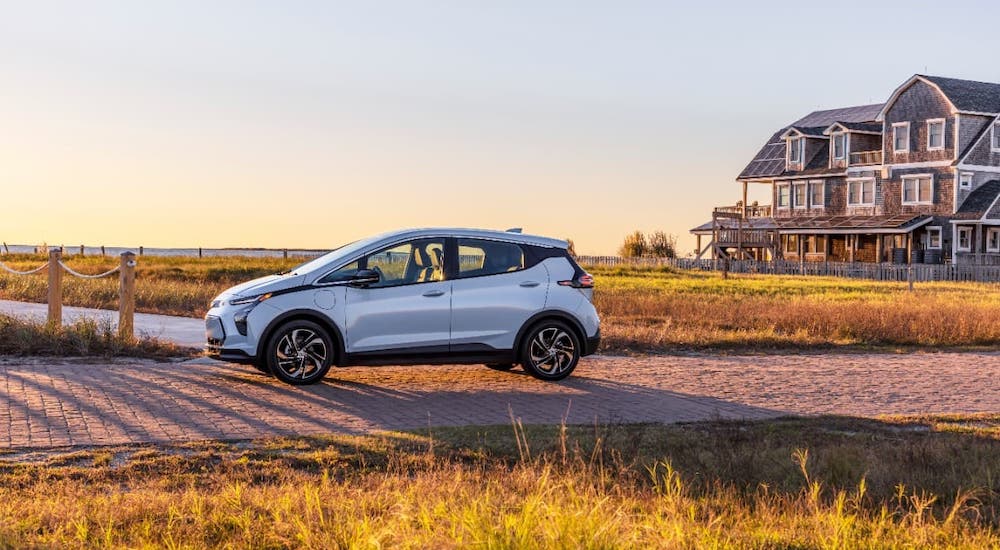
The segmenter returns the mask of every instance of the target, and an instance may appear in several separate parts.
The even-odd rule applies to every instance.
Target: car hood
[[[248,297],[257,295],[286,289],[301,285],[305,276],[288,274],[289,275],[271,275],[255,279],[232,287],[220,294],[218,298],[223,298],[236,296],[243,297]]]

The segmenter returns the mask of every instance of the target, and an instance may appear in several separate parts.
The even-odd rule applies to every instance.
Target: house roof
[[[1000,180],[991,180],[981,185],[969,194],[956,212],[954,217],[961,219],[979,219],[983,217],[995,202],[1000,194]]]
[[[740,174],[737,179],[769,178],[786,174],[785,167],[785,143],[781,137],[787,130],[794,128],[807,135],[803,130],[819,129],[817,137],[824,137],[821,132],[837,121],[844,124],[872,122],[881,110],[883,104],[876,104],[817,111],[813,112],[786,126],[775,132],[772,136]],[[788,174],[804,173],[813,165],[816,157],[807,164],[806,170],[799,172],[788,172]]]
[[[773,217],[757,217],[755,218],[747,218],[742,221],[742,229],[764,229],[769,230],[777,228]],[[711,234],[713,229],[713,223],[711,220],[690,230],[691,233]],[[737,219],[719,219],[718,221],[720,228],[735,229],[738,225]]]
[[[987,113],[1000,113],[1000,84],[927,75],[916,75],[936,85],[951,102],[958,111],[965,111]]]
[[[888,215],[876,216],[800,216],[780,218],[749,218],[743,221],[743,229],[776,229],[783,233],[848,233],[860,231],[899,232],[907,232],[923,225],[931,220],[929,215],[900,214],[892,216]],[[711,220],[690,230],[694,234],[711,234],[713,225]],[[736,228],[735,220],[723,225],[720,220],[720,228]]]
[[[849,232],[851,230],[877,230],[875,229],[905,231],[919,225],[921,221],[928,220],[930,216],[907,214],[900,215],[864,216],[801,216],[775,219],[777,228],[783,232],[805,230]]]

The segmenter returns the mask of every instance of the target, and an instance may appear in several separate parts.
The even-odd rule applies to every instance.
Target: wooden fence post
[[[62,323],[62,268],[59,264],[62,256],[62,252],[60,248],[55,248],[49,251],[48,278],[48,312],[47,321],[50,326],[60,327]]]
[[[135,254],[131,252],[121,252],[120,275],[119,304],[119,314],[118,331],[119,337],[125,340],[132,340],[134,336],[135,287]]]
[[[144,252],[144,248],[143,246],[139,246],[139,256],[143,256]]]
[[[203,250],[200,246],[198,249],[198,255],[199,259],[202,259],[203,257]]]
[[[283,249],[283,259],[287,260],[288,258],[288,249],[286,248],[287,249]]]
[[[105,246],[103,244],[100,248],[101,252],[101,256],[104,257],[106,256]]]

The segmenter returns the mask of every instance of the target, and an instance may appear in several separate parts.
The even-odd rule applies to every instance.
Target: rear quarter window
[[[462,238],[458,238],[458,278],[465,278],[492,275],[523,270],[526,262],[524,251],[519,245],[507,242]]]

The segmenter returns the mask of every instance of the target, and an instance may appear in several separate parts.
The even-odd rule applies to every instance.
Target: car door
[[[391,355],[407,353],[431,353],[447,351],[450,337],[450,316],[451,282],[445,279],[443,266],[444,238],[423,238],[396,244],[362,258],[361,269],[374,270],[380,274],[380,282],[364,287],[348,287],[345,299],[345,346],[348,354],[375,355]]]
[[[515,243],[482,239],[458,238],[457,243],[457,267],[452,285],[451,352],[471,352],[512,349],[517,333],[530,317],[544,308],[549,277],[546,269],[541,263],[525,269],[526,256],[522,247]]]

